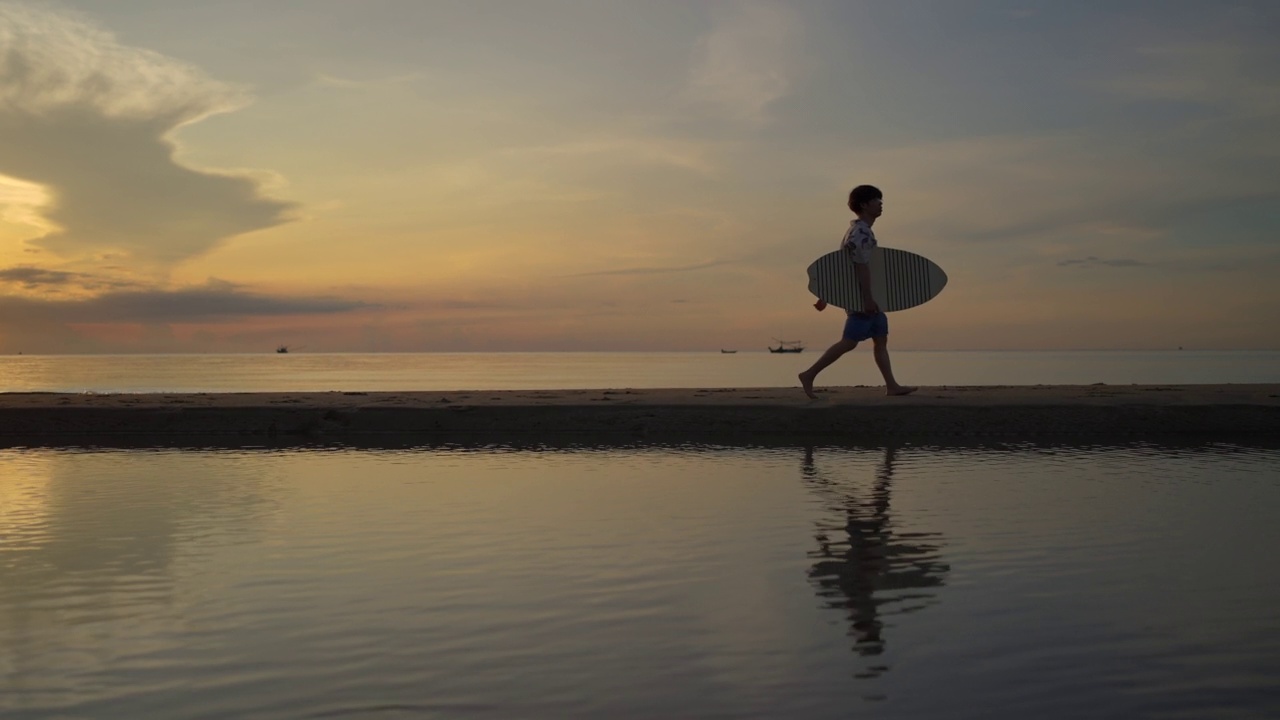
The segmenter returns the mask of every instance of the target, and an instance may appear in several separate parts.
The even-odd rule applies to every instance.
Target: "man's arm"
[[[862,298],[863,312],[870,314],[878,314],[880,310],[871,292],[871,281],[869,268],[869,264],[854,262],[855,276],[858,282]]]

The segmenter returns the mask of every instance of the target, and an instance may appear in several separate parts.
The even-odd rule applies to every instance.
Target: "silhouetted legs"
[[[828,348],[810,368],[798,374],[804,392],[811,399],[818,399],[812,387],[818,374],[845,354],[858,346],[859,341],[843,338]],[[886,394],[890,396],[900,396],[909,394],[915,391],[917,387],[900,385],[893,376],[887,344],[887,335],[872,338],[873,344],[873,356],[886,384]]]

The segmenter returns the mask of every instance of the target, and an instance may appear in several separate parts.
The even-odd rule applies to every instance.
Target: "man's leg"
[[[813,390],[813,384],[818,374],[824,369],[833,363],[843,355],[857,347],[858,341],[843,338],[828,348],[824,353],[809,369],[802,372],[798,375],[805,393],[810,399],[818,399]]]
[[[910,394],[918,388],[899,385],[893,375],[887,344],[887,335],[873,337],[873,353],[875,361],[885,381],[888,395],[893,396]]]

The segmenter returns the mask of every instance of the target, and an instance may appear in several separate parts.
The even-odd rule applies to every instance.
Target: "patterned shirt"
[[[841,242],[840,248],[848,253],[854,263],[863,264],[870,264],[872,251],[878,244],[871,227],[860,219],[855,219],[851,223]]]

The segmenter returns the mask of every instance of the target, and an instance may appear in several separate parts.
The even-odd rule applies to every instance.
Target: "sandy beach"
[[[511,437],[552,434],[587,433],[670,438],[792,436],[876,439],[897,437],[970,436],[1007,438],[1151,436],[1280,437],[1280,385],[1094,385],[1086,386],[1039,386],[925,387],[909,397],[886,398],[881,387],[819,388],[820,400],[809,401],[798,388],[620,389],[522,391],[124,394],[0,393],[0,440],[6,445],[58,442],[60,438],[170,438],[186,436],[256,438],[340,438],[378,435]]]

